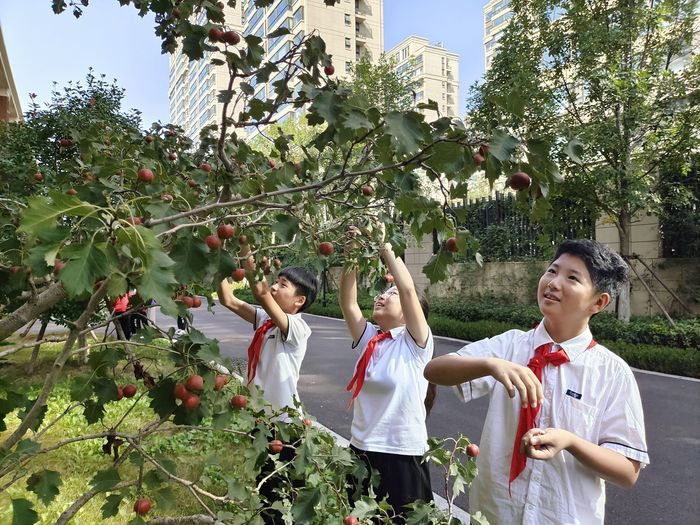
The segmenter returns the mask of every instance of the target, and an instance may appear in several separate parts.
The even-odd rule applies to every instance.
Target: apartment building
[[[440,116],[458,116],[459,72],[459,56],[445,49],[441,42],[430,43],[425,37],[410,36],[386,52],[390,58],[394,59],[397,65],[396,72],[400,75],[404,75],[414,83],[415,100],[416,104],[433,100],[437,102]],[[434,111],[423,110],[427,117],[437,117]]]
[[[273,61],[284,55],[297,40],[315,32],[321,36],[326,43],[328,53],[332,55],[337,76],[348,75],[356,62],[365,54],[372,60],[377,59],[383,50],[383,0],[344,0],[332,7],[326,6],[323,0],[280,0],[265,8],[256,8],[253,0],[244,0],[234,9],[226,7],[226,28],[235,30],[245,35],[255,35],[263,38],[266,61]],[[226,66],[215,66],[210,63],[211,55],[193,63],[180,53],[176,53],[171,56],[169,92],[171,122],[182,126],[189,137],[196,141],[201,127],[218,122],[222,116],[222,104],[217,102],[217,92],[227,88],[229,76]],[[272,96],[271,84],[278,79],[273,76],[268,82],[256,84],[254,96],[263,99]],[[291,33],[267,40],[266,35],[281,27],[287,27]],[[290,106],[281,107],[277,117],[282,120],[293,114],[294,108]]]
[[[498,42],[502,35],[508,21],[512,18],[513,14],[510,8],[510,0],[489,0],[484,7],[484,37],[485,67],[488,71],[496,51]]]
[[[12,122],[22,120],[22,113],[19,100],[10,65],[8,56],[3,37],[1,27],[0,30],[0,121],[7,121]]]

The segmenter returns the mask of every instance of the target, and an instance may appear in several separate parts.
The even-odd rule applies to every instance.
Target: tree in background
[[[658,213],[669,178],[658,176],[665,165],[671,165],[682,174],[690,173],[697,162],[700,116],[700,61],[692,45],[697,23],[697,2],[693,0],[618,0],[614,2],[592,2],[581,0],[514,0],[511,4],[514,15],[499,42],[501,46],[483,83],[472,90],[468,106],[473,127],[488,134],[497,126],[506,126],[532,143],[542,139],[554,145],[553,154],[575,193],[590,202],[601,216],[608,217],[618,229],[621,256],[630,257],[630,231],[635,214],[647,210]],[[628,320],[630,313],[629,284],[618,301],[618,318]],[[684,199],[695,198],[679,186],[676,193]],[[537,171],[538,167],[525,163],[521,167],[527,171]],[[546,215],[547,201],[541,200],[541,217]]]
[[[393,111],[408,111],[415,106],[415,91],[416,83],[410,79],[410,74],[416,65],[412,64],[402,73],[398,73],[396,60],[382,53],[377,62],[372,62],[365,53],[352,69],[352,77],[347,84],[352,92],[351,103],[364,108],[375,107],[384,112]]]

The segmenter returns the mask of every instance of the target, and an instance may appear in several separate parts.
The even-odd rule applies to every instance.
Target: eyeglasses
[[[380,294],[374,296],[373,300],[376,302],[381,298],[384,297],[387,299],[391,298],[393,296],[398,296],[399,294],[398,290],[394,288],[392,288]]]

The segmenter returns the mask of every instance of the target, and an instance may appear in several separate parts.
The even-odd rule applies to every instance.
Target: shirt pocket
[[[561,428],[568,430],[581,437],[590,441],[596,432],[597,416],[598,410],[597,408],[571,396],[565,395],[562,405],[561,412]]]

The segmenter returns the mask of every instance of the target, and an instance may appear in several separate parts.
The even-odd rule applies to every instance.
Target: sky
[[[29,109],[29,92],[37,93],[39,104],[50,100],[54,80],[60,88],[70,81],[84,81],[90,66],[98,74],[105,74],[107,80],[115,79],[118,86],[127,89],[122,109],[138,108],[142,113],[144,128],[154,121],[169,122],[168,83],[168,56],[160,53],[160,42],[153,30],[155,23],[152,17],[140,18],[133,6],[120,7],[117,0],[95,0],[85,9],[82,17],[75,19],[69,10],[57,16],[53,14],[50,0],[0,0],[0,23],[23,112]],[[441,41],[446,49],[459,55],[460,80],[459,105],[462,114],[468,87],[482,77],[484,68],[483,35],[483,8],[487,0],[384,0],[384,31],[385,49],[389,49],[410,35],[425,37],[431,42]]]

